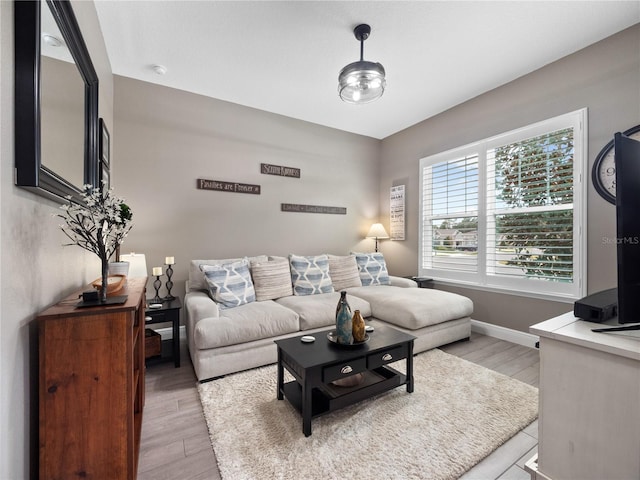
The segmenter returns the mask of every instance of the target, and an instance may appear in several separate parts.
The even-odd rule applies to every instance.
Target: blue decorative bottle
[[[352,315],[351,310],[346,298],[346,291],[341,291],[341,296],[336,309],[336,334],[337,342],[341,344],[353,344],[352,323]]]

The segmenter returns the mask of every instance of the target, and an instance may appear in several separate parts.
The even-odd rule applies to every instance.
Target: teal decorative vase
[[[336,338],[338,343],[343,344],[353,344],[352,323],[352,315],[351,310],[346,298],[346,291],[341,291],[341,296],[336,309]]]

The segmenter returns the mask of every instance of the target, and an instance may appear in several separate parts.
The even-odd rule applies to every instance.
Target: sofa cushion
[[[332,293],[320,294],[309,296],[294,296],[284,297],[276,300],[277,303],[290,309],[298,314],[300,318],[300,329],[305,330],[327,326],[335,326],[335,322],[336,308],[341,295],[337,291]],[[356,310],[360,310],[362,316],[366,318],[371,316],[371,308],[368,301],[359,298],[347,295],[347,300],[353,313]]]
[[[335,291],[340,291],[346,288],[353,287],[362,286],[356,259],[354,255],[342,256],[328,255],[329,263],[329,273],[332,281],[333,287]]]
[[[327,255],[307,256],[300,256],[291,254],[289,258],[294,295],[309,295],[329,293],[334,291],[329,273],[329,264]]]
[[[200,349],[214,348],[244,343],[265,338],[269,338],[299,331],[299,325],[298,314],[272,301],[254,302],[221,312],[223,316],[206,318],[202,319],[196,323],[193,334],[196,347]]]
[[[218,265],[236,262],[244,259],[242,258],[246,258],[250,261],[267,261],[268,257],[265,255],[258,255],[260,256],[223,259],[199,260],[191,260],[189,267],[189,278],[188,278],[190,290],[200,290],[207,291],[208,287],[203,274],[200,268],[200,265]]]
[[[389,276],[385,260],[382,253],[377,252],[375,253],[354,253],[358,267],[360,278],[363,286],[382,285],[389,285],[390,283]]]
[[[473,313],[473,304],[471,300],[463,296],[449,292],[434,289],[414,288],[407,288],[392,286],[379,286],[359,287],[347,289],[348,294],[352,297],[356,296],[366,300],[370,303],[373,317],[411,330],[469,316]]]
[[[283,258],[264,262],[256,261],[251,261],[251,273],[255,288],[257,301],[264,301],[293,295],[290,267],[287,259]]]
[[[241,261],[219,265],[201,265],[200,267],[203,272],[208,285],[211,297],[219,304],[221,309],[237,307],[255,301],[255,291],[249,270],[249,264],[247,260],[241,260]]]

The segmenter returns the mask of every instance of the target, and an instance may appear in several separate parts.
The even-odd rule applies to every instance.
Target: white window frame
[[[584,108],[470,144],[420,159],[419,178],[419,225],[418,270],[420,276],[428,276],[440,282],[466,286],[472,288],[531,297],[570,302],[583,297],[586,293],[586,280],[587,276],[586,259],[587,246],[586,229],[587,205],[587,184],[584,173],[587,165],[587,147],[588,143],[587,120],[587,109]],[[515,278],[489,274],[487,264],[487,225],[493,212],[488,210],[488,199],[487,174],[488,170],[487,151],[499,146],[524,140],[567,128],[573,128],[574,139],[573,190],[573,282],[545,281],[527,278]],[[425,204],[431,200],[423,199],[424,193],[423,177],[425,168],[435,164],[460,158],[469,155],[478,155],[478,250],[477,256],[478,268],[477,272],[463,272],[429,268],[425,266],[428,259],[424,256],[425,223],[431,212],[425,212]]]

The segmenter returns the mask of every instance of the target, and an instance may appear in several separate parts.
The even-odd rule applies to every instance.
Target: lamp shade
[[[381,223],[376,223],[371,226],[371,227],[367,235],[367,238],[385,239],[389,238],[389,236],[386,231],[384,227]]]
[[[145,254],[137,254],[133,252],[129,254],[120,255],[120,260],[123,262],[129,262],[129,271],[128,276],[132,278],[137,277],[148,277],[146,262]]]

